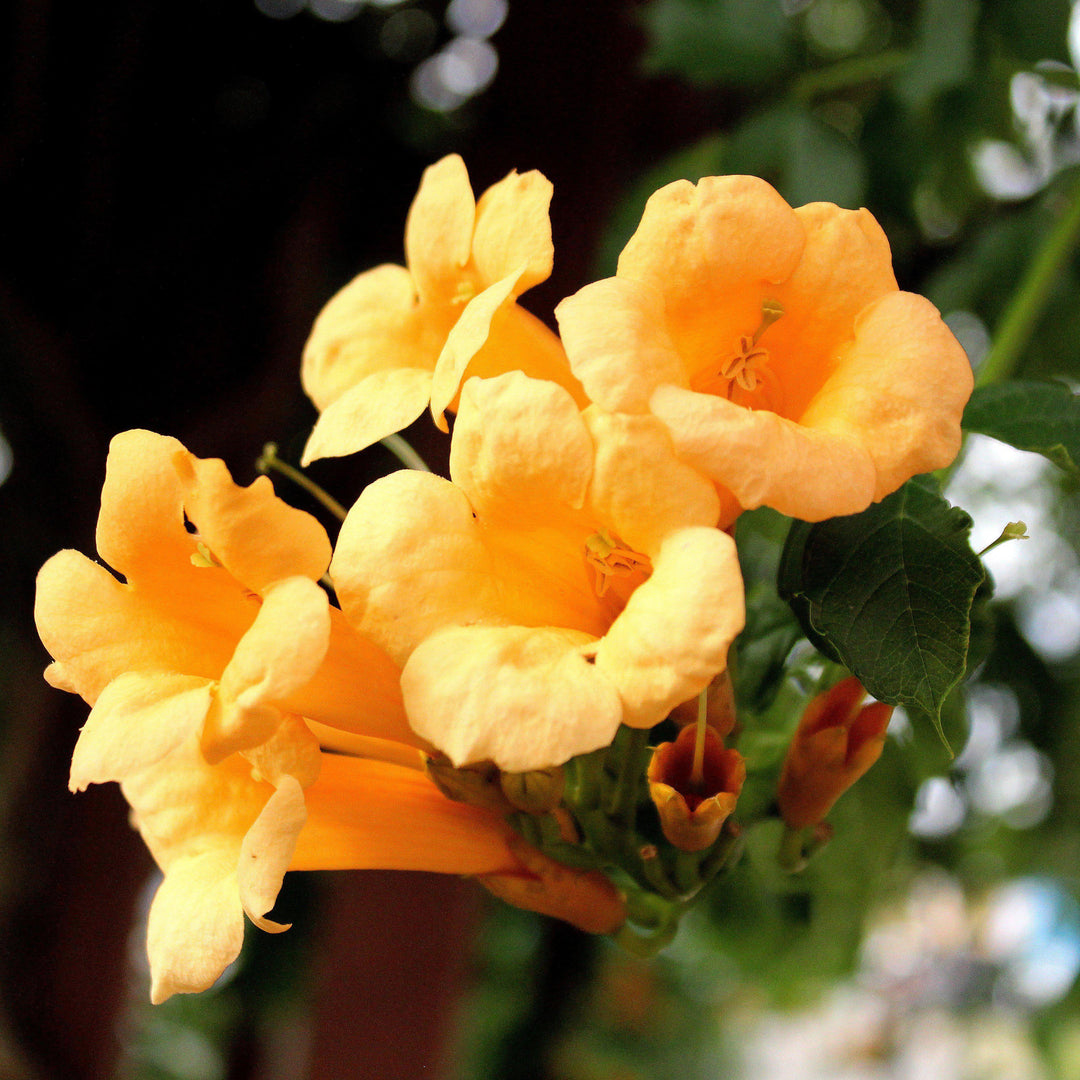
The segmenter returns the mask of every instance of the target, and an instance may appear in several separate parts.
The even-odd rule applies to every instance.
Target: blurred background
[[[487,901],[473,884],[420,874],[290,875],[277,910],[294,929],[274,938],[249,930],[244,955],[212,992],[149,1007],[142,948],[153,868],[114,785],[68,795],[67,764],[86,706],[47,687],[31,615],[36,568],[62,546],[90,552],[109,437],[133,426],[175,435],[200,456],[221,456],[245,484],[267,439],[294,462],[315,415],[298,385],[299,352],[319,307],[358,270],[402,258],[403,221],[423,168],[449,150],[463,154],[478,192],[513,169],[540,168],[554,183],[555,272],[524,303],[548,322],[555,302],[613,267],[650,191],[671,179],[743,171],[767,177],[793,205],[821,199],[872,210],[891,238],[899,283],[935,301],[978,366],[1008,326],[1013,371],[1080,380],[1080,277],[1076,243],[1080,26],[1069,0],[122,0],[99,6],[13,0],[0,10],[3,102],[0,159],[0,1077],[16,1080],[275,1080],[282,1077],[609,1080],[656,1078],[1080,1078],[1080,586],[1076,486],[1044,459],[973,437],[947,493],[974,516],[973,547],[989,545],[1007,521],[1024,519],[1031,539],[994,550],[993,650],[946,726],[958,754],[952,761],[935,735],[897,715],[883,759],[833,812],[838,835],[800,879],[783,878],[754,852],[719,882],[662,958],[641,962],[566,927]],[[392,463],[379,449],[346,463],[318,462],[313,476],[344,502]],[[433,465],[445,464],[445,448],[425,421],[408,434]]]

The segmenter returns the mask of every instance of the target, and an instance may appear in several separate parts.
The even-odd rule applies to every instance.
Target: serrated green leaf
[[[1062,469],[1075,474],[1080,470],[1080,397],[1063,384],[1051,381],[1016,380],[976,388],[963,415],[962,426],[967,430],[990,436],[1022,450],[1040,453]]]
[[[940,732],[940,711],[949,692],[964,676],[970,635],[972,603],[985,571],[969,545],[970,516],[947,502],[922,478],[917,478],[863,513],[814,524],[793,522],[780,566],[779,591],[790,602],[808,637],[822,652],[844,664],[879,701],[910,706],[930,716]]]

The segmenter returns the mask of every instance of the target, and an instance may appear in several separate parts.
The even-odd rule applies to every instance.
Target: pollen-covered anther
[[[602,598],[608,590],[611,577],[628,577],[639,571],[647,576],[652,570],[652,564],[648,557],[621,546],[620,541],[604,528],[586,538],[585,544],[585,561],[597,572],[594,587],[597,596]]]
[[[752,335],[740,335],[736,349],[715,366],[711,365],[691,378],[691,388],[700,392],[715,393],[730,398],[736,388],[751,395],[766,381],[772,381],[769,366],[770,355],[767,349],[758,344],[765,332],[784,314],[782,305],[772,300],[765,300],[762,305],[761,321]]]

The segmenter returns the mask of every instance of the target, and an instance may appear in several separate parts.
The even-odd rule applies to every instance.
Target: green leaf
[[[844,664],[878,700],[912,707],[929,715],[943,738],[940,726],[941,707],[950,691],[964,677],[975,592],[985,577],[983,567],[969,545],[970,517],[944,500],[928,478],[916,478],[863,513],[814,524],[793,522],[779,570],[779,592],[788,600],[811,641],[826,655]]]
[[[724,153],[724,172],[757,175],[769,180],[792,206],[798,206],[815,201],[826,201],[857,209],[866,199],[866,167],[861,151],[853,142],[823,120],[808,107],[786,101],[751,116],[732,132]]]
[[[697,85],[720,83],[764,84],[777,78],[790,64],[792,29],[778,0],[655,0],[643,10],[642,19],[650,42],[643,63],[647,73],[674,73]]]
[[[922,109],[942,93],[965,82],[971,75],[974,59],[974,35],[980,12],[978,0],[923,0],[919,12],[915,46],[911,63],[896,77],[894,85],[900,98],[909,108]]]
[[[1080,397],[1063,384],[1051,381],[1016,380],[977,388],[963,414],[962,425],[965,429],[990,436],[1022,450],[1040,453],[1064,470],[1076,474],[1080,469]]]

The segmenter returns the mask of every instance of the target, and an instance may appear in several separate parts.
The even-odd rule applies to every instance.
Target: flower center
[[[604,528],[586,538],[585,544],[585,558],[596,574],[594,588],[597,596],[601,598],[606,594],[612,577],[628,577],[638,571],[651,573],[651,562],[648,557],[621,546],[621,542]]]
[[[774,382],[774,377],[768,366],[770,357],[767,349],[758,344],[765,332],[783,315],[783,307],[777,301],[767,300],[762,303],[762,315],[760,324],[753,334],[740,336],[736,350],[728,354],[717,364],[710,364],[692,376],[690,383],[693,390],[725,397],[730,400],[755,393],[764,382]]]

